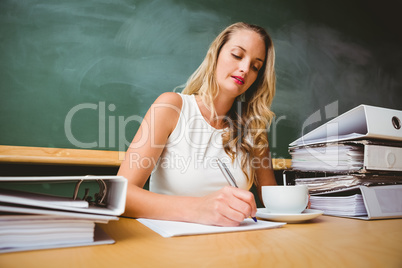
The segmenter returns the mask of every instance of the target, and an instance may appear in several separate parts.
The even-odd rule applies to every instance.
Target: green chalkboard
[[[351,1],[275,0],[271,1],[207,0],[194,1],[182,0],[71,0],[67,1],[45,0],[1,0],[0,5],[0,145],[12,145],[125,151],[147,109],[157,96],[184,83],[201,62],[211,41],[226,26],[239,20],[261,25],[270,32],[276,47],[277,93],[272,107],[277,116],[269,133],[273,157],[288,157],[287,150],[288,144],[300,136],[304,131],[362,103],[397,109],[402,109],[401,53],[400,22],[396,1]],[[319,117],[315,117],[314,124],[306,123],[306,119],[318,111]],[[331,113],[325,113],[325,107],[331,107]]]

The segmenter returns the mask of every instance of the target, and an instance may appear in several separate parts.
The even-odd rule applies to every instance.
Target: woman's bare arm
[[[261,188],[262,186],[273,185],[277,185],[273,169],[272,161],[269,149],[269,147],[267,147],[263,154],[257,159],[259,160],[254,162],[259,164],[254,168],[256,168],[257,182],[258,180],[257,190],[261,203],[262,201]]]
[[[125,158],[120,167],[118,174],[128,179],[128,186],[126,204],[125,216],[134,217],[140,217],[169,220],[175,220],[217,225],[233,226],[237,225],[246,218],[250,216],[255,216],[256,210],[255,202],[253,196],[250,192],[232,187],[225,187],[219,191],[215,192],[203,197],[190,197],[162,195],[145,190],[143,188],[161,154],[169,136],[175,127],[179,118],[182,101],[180,96],[174,93],[164,93],[156,100],[147,113],[139,129],[126,153]]]

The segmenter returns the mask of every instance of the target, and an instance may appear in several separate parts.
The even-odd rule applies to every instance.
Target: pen
[[[234,187],[239,188],[234,177],[230,171],[227,167],[225,163],[224,163],[219,159],[217,159],[218,166],[223,174],[225,178],[229,184],[230,185]],[[257,221],[256,217],[250,217],[255,221],[253,222],[257,222]]]

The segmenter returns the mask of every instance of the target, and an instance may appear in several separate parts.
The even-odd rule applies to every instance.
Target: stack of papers
[[[395,110],[365,105],[361,105],[336,117],[311,131],[289,144],[289,152],[292,157],[292,167],[294,171],[295,185],[307,185],[311,196],[311,208],[322,210],[324,214],[365,219],[395,218],[402,217],[402,185],[402,133],[400,128],[401,110]],[[338,104],[334,103],[325,107],[325,113],[329,112],[335,116],[338,112]]]
[[[139,218],[138,221],[159,234],[163,237],[183,236],[190,235],[210,234],[215,233],[235,232],[242,231],[256,230],[276,228],[281,227],[287,223],[277,222],[261,221],[255,222],[251,219],[247,219],[242,222],[240,226],[232,227],[225,227],[206,225],[193,223],[173,221],[147,219]]]
[[[361,194],[353,194],[355,195],[343,196],[310,196],[311,208],[316,209],[323,210],[325,215],[340,216],[351,217],[366,216],[367,212],[365,207],[363,198]]]
[[[106,224],[111,220],[118,220],[118,218],[113,216],[96,215],[70,212],[31,207],[17,206],[2,203],[0,206],[0,253],[42,249],[90,245],[105,244],[111,244],[115,242],[95,224],[100,223]]]
[[[86,243],[90,243],[94,241],[94,232],[95,222],[88,220],[61,216],[43,215],[0,215],[0,248],[12,248],[31,247],[47,245],[59,245],[61,240],[64,244]]]
[[[295,185],[304,185],[308,186],[309,192],[311,194],[319,194],[339,192],[347,191],[351,190],[358,189],[362,186],[367,186],[390,185],[401,184],[402,180],[402,175],[394,175],[360,174],[348,174],[344,175],[339,175],[323,177],[317,177],[299,178],[295,179]]]
[[[354,145],[334,144],[325,144],[321,146],[291,148],[290,153],[292,157],[292,167],[294,170],[305,171],[319,171],[342,172],[351,172],[360,170],[363,166],[364,154],[363,146]]]

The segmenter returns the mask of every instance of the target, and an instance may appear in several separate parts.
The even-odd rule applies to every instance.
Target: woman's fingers
[[[254,217],[257,211],[257,209],[254,196],[250,191],[248,191],[240,189],[235,189],[233,192],[234,195],[237,199],[242,201],[243,202],[239,203],[239,207],[244,206],[242,210],[240,211],[244,211],[248,212],[244,215],[247,217],[252,216],[250,217]]]
[[[204,207],[200,210],[206,212],[202,217],[206,217],[202,221],[208,224],[227,226],[238,226],[246,217],[255,216],[256,210],[256,206],[253,194],[248,191],[232,187],[225,187],[219,191],[205,197],[205,200],[202,202]]]

